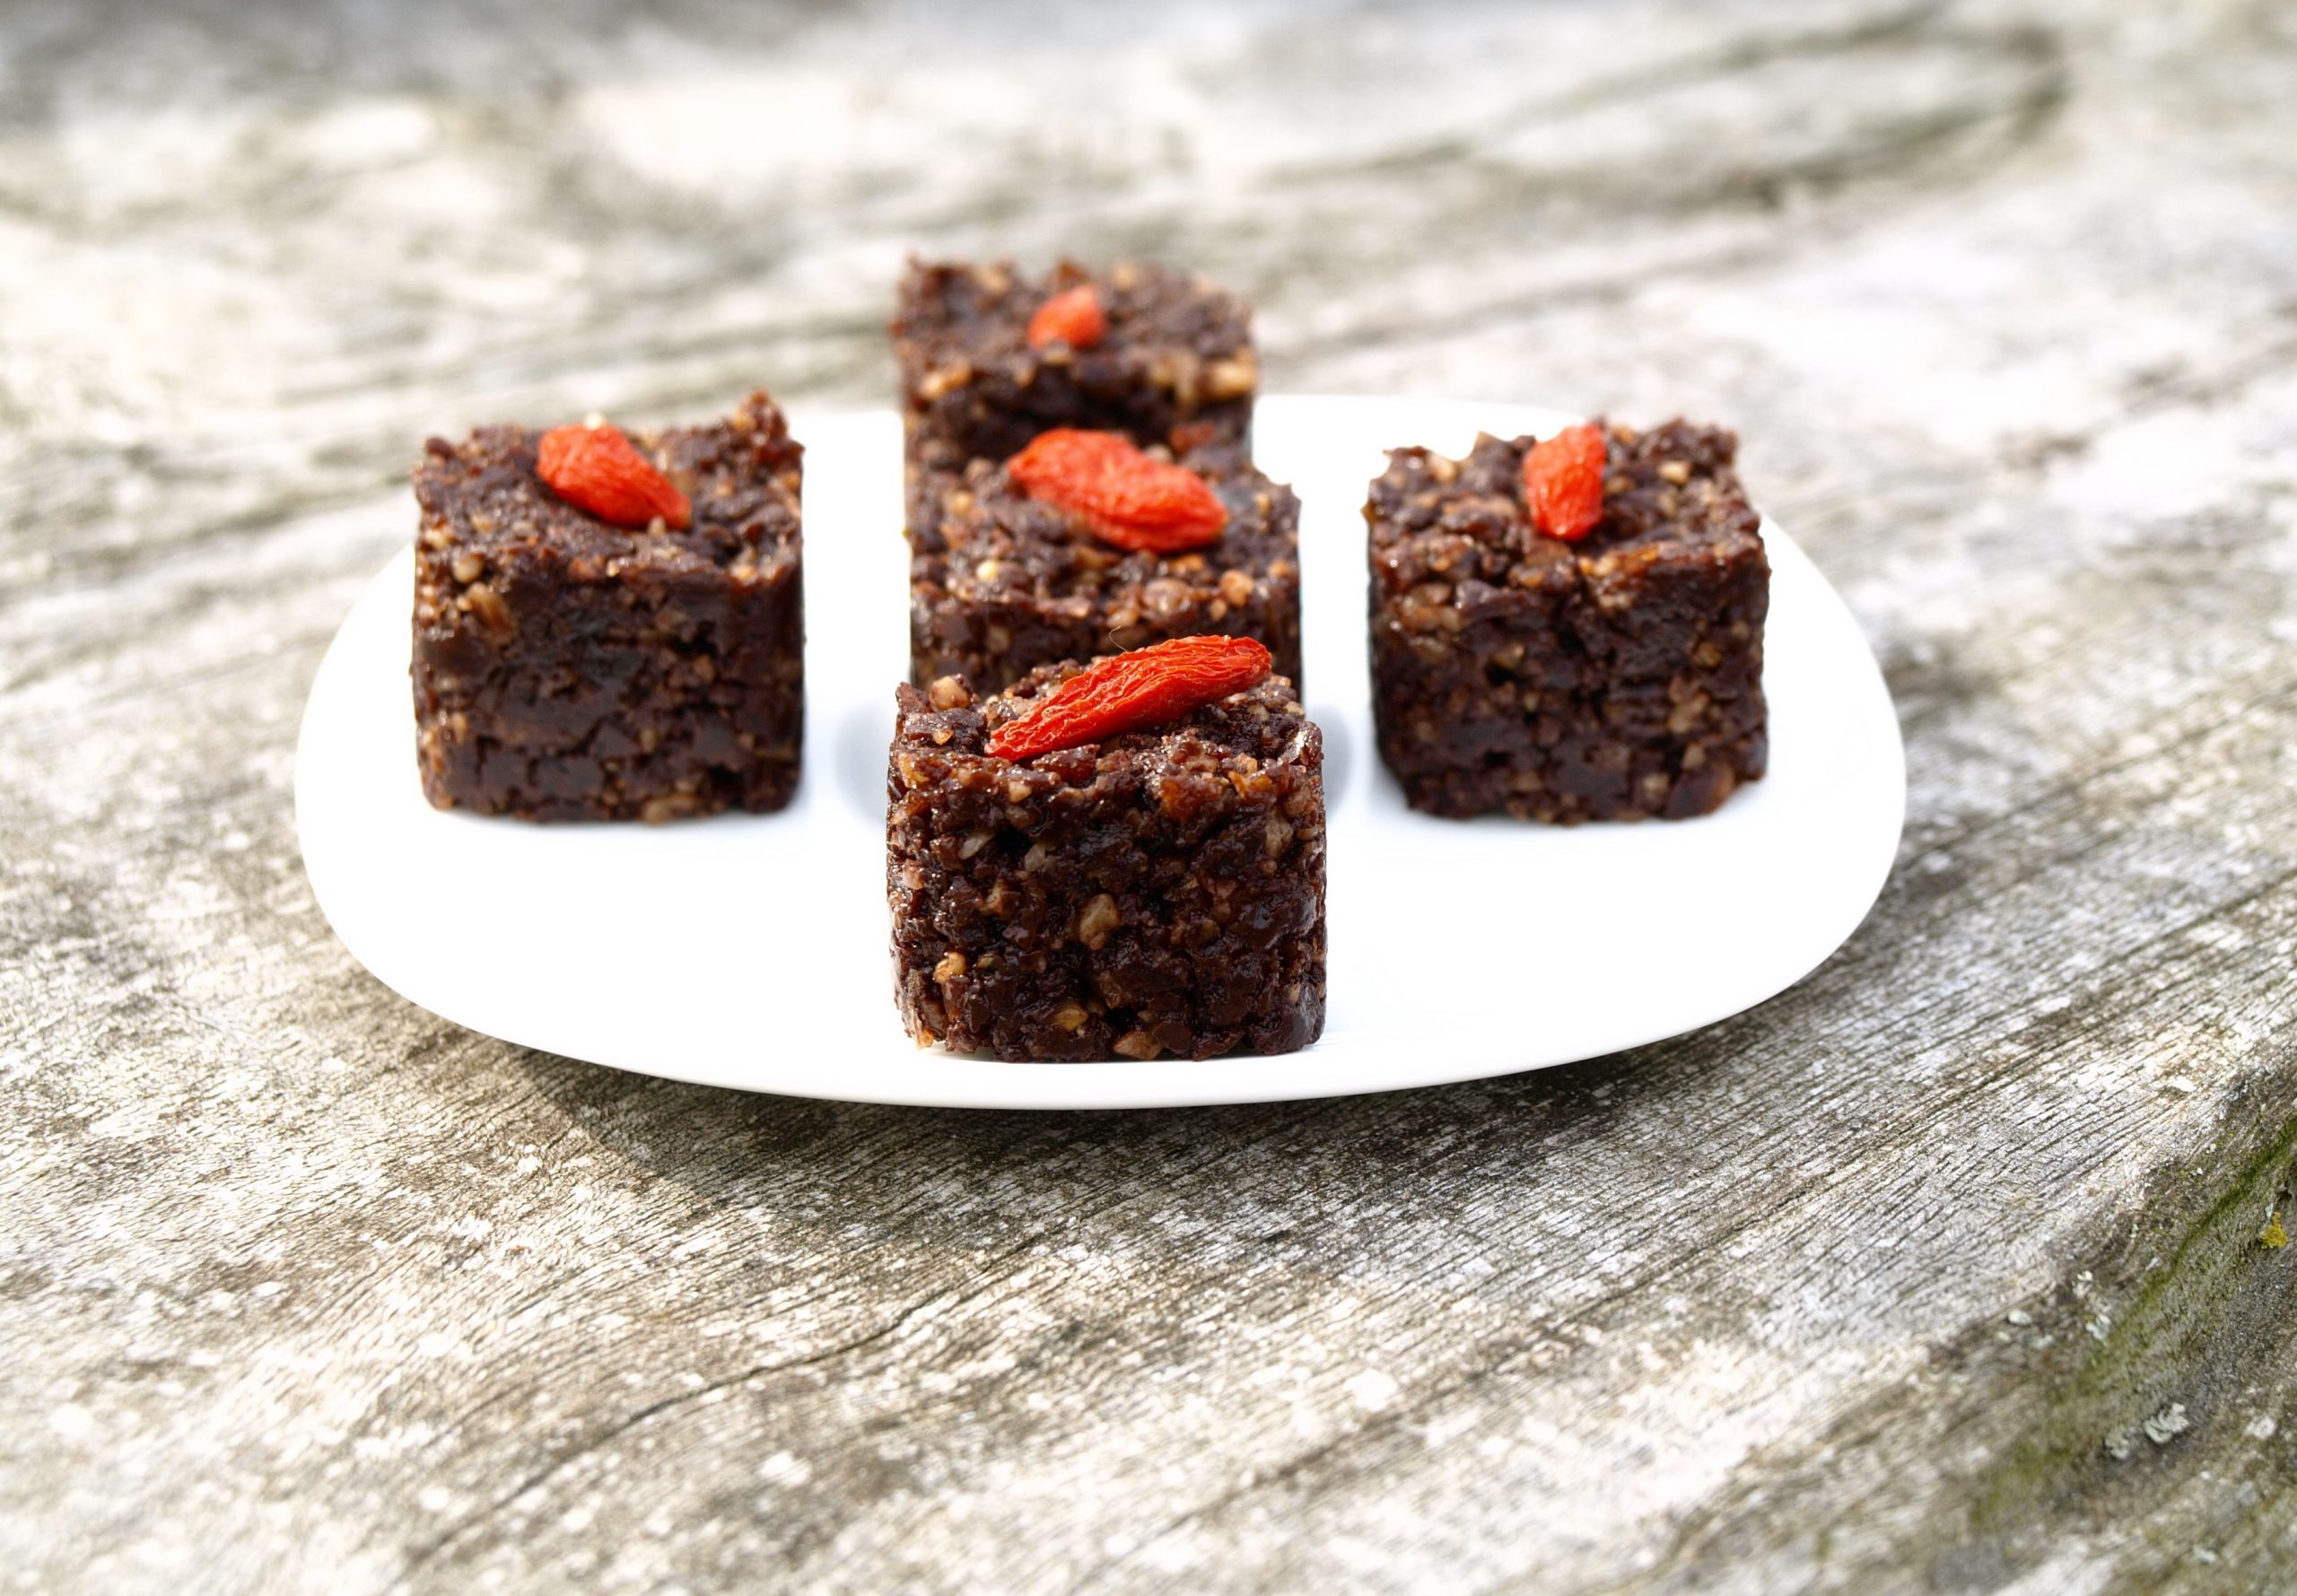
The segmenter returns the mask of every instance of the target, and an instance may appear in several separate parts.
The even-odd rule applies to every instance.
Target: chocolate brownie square
[[[1143,447],[1210,441],[1247,442],[1258,371],[1246,304],[1202,279],[1151,265],[1121,263],[1098,275],[1066,260],[1041,277],[1024,275],[1009,264],[912,261],[900,290],[893,333],[912,460],[935,470],[957,471],[974,458],[1001,460],[1051,427],[1122,432]],[[1105,327],[1087,347],[1060,340],[1032,345],[1031,319],[1054,295],[1088,286],[1097,301]]]
[[[1236,446],[1209,443],[1185,452],[1177,461],[1202,476],[1229,514],[1219,537],[1205,546],[1171,554],[1115,547],[1094,536],[1083,516],[1020,493],[1007,465],[978,458],[957,473],[921,472],[913,477],[911,606],[912,681],[921,685],[943,676],[962,675],[980,692],[997,692],[1040,664],[1124,651],[1174,637],[1213,632],[1253,637],[1270,648],[1277,673],[1298,681],[1300,674],[1299,503],[1291,490],[1260,475]]]
[[[1498,812],[1548,822],[1702,815],[1765,770],[1768,734],[1761,677],[1769,569],[1759,523],[1734,471],[1735,434],[1677,420],[1648,432],[1598,423],[1605,442],[1602,518],[1583,542],[1566,543],[1536,532],[1526,510],[1522,467],[1534,439],[1480,437],[1467,458],[1455,461],[1418,448],[1393,450],[1368,500],[1374,706],[1381,754],[1413,807],[1452,817]]]
[[[560,497],[537,475],[538,432],[516,425],[483,426],[460,444],[434,437],[413,475],[419,508],[412,674],[422,784],[433,806],[533,819],[671,819],[733,808],[767,812],[785,806],[798,784],[802,732],[801,455],[780,409],[761,391],[716,423],[631,434],[631,440],[689,500],[692,519],[686,530],[617,526]]]
[[[899,688],[889,774],[887,878],[899,1010],[913,1039],[1011,1060],[1215,1056],[1245,1045],[1270,1054],[1302,1049],[1321,1034],[1325,1001],[1324,835],[1321,736],[1286,681],[1276,676],[1156,728],[1013,761],[986,752],[991,733],[1085,667],[1067,662],[1038,668],[1005,693],[980,698],[956,678]]]

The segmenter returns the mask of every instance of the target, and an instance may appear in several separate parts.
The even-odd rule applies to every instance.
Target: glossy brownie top
[[[627,433],[632,440],[690,500],[693,525],[685,532],[619,528],[556,496],[536,472],[539,430],[515,425],[481,426],[460,444],[432,437],[413,475],[426,547],[493,554],[540,544],[567,560],[588,558],[657,565],[770,566],[797,560],[800,530],[801,447],[790,437],[784,415],[765,393],[753,392],[725,419],[698,426]]]
[[[1039,277],[1019,272],[1009,262],[928,262],[913,259],[901,287],[892,332],[904,361],[920,376],[965,363],[979,366],[1018,362],[1121,360],[1155,368],[1164,388],[1177,387],[1192,373],[1215,399],[1251,390],[1257,371],[1215,372],[1210,368],[1222,361],[1252,361],[1249,310],[1243,301],[1202,278],[1148,264],[1119,263],[1098,274],[1067,259]],[[1087,283],[1095,287],[1108,324],[1106,335],[1089,350],[1051,355],[1030,347],[1026,336],[1030,317],[1052,295]]]
[[[1271,766],[1321,767],[1323,742],[1286,678],[1273,675],[1253,688],[1188,712],[1166,725],[1012,762],[987,754],[987,738],[996,728],[1027,712],[1039,699],[1086,667],[1083,661],[1039,666],[1003,693],[978,696],[958,677],[943,677],[924,689],[898,687],[895,765],[913,789],[939,781],[968,788],[1017,779],[1023,790],[997,795],[1019,804],[1038,791],[1151,780],[1165,796],[1162,806],[1166,819],[1179,820],[1183,808],[1226,806]]]
[[[1223,442],[1191,449],[1177,461],[1202,476],[1229,513],[1220,536],[1201,548],[1173,554],[1121,549],[1095,536],[1077,512],[1025,496],[1003,465],[976,458],[962,473],[925,473],[912,493],[913,575],[961,603],[1031,599],[1052,606],[1079,605],[1079,617],[1131,608],[1149,615],[1190,602],[1219,598],[1236,608],[1251,597],[1253,576],[1288,577],[1297,566],[1298,501],[1289,487],[1272,483],[1249,464],[1241,449]]]
[[[1392,450],[1387,470],[1373,482],[1367,509],[1375,575],[1385,589],[1399,591],[1431,583],[1543,586],[1585,578],[1594,580],[1686,558],[1731,561],[1760,554],[1760,516],[1750,504],[1734,469],[1735,433],[1677,419],[1646,432],[1598,420],[1608,442],[1603,518],[1585,540],[1571,545],[1533,531],[1524,504],[1521,467],[1535,439],[1480,436],[1467,457],[1456,461],[1419,448]]]

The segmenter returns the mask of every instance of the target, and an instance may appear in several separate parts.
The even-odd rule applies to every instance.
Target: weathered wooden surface
[[[2297,1138],[2297,26],[2287,5],[1885,4],[1157,12],[567,7],[520,29],[456,5],[100,7],[57,0],[0,17],[0,1580],[44,1591],[1661,1592],[2262,1590],[2297,1578],[2293,1252],[2271,1248]],[[401,475],[416,438],[489,415],[690,411],[763,379],[799,399],[878,398],[886,283],[908,247],[1164,253],[1258,296],[1273,387],[1455,392],[1735,419],[1760,493],[1847,592],[1885,660],[1908,735],[1912,817],[1897,874],[1869,925],[1804,986],[1707,1034],[1556,1072],[1369,1100],[1194,1112],[1038,1118],[849,1108],[689,1090],[518,1051],[428,1018],[365,978],[326,931],[300,874],[288,800],[295,715],[332,625],[410,525]],[[1688,905],[1654,907],[1660,965],[1730,928]]]

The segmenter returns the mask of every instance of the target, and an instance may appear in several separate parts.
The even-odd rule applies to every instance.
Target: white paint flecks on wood
[[[559,6],[520,23],[458,4],[195,4],[153,14],[50,0],[0,20],[0,1576],[20,1590],[1257,1592],[2255,1591],[2296,1565],[2287,1190],[2297,1123],[2297,33],[2284,6],[1784,4],[1203,10]],[[431,1020],[365,978],[326,932],[300,876],[287,799],[296,711],[335,621],[412,525],[402,475],[422,436],[496,416],[680,415],[763,382],[805,401],[882,399],[888,285],[907,249],[1183,260],[1256,296],[1271,388],[1463,393],[1738,424],[1750,480],[1850,596],[1887,664],[1908,732],[1912,813],[1898,873],[1866,929],[1806,984],[1707,1033],[1563,1071],[1368,1101],[1070,1119],[843,1108],[681,1089],[520,1052]],[[1651,979],[1731,929],[1726,904],[1651,904]],[[1570,929],[1568,904],[1532,904],[1524,956]],[[600,926],[600,980],[617,940],[676,926]],[[485,914],[441,879],[441,913]]]

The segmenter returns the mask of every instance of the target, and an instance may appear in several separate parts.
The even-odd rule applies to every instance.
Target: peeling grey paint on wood
[[[2297,1148],[2297,28],[2272,4],[1237,9],[1156,22],[1071,13],[575,6],[520,28],[445,4],[102,11],[57,2],[0,19],[0,1580],[30,1590],[1843,1591],[2254,1590],[2297,1564],[2290,1250],[2266,1244]],[[1550,1073],[1361,1101],[1070,1118],[913,1112],[746,1098],[629,1077],[497,1044],[427,1017],[363,976],[326,930],[299,871],[288,799],[295,716],[335,622],[411,524],[401,474],[419,437],[496,415],[680,414],[766,380],[788,398],[881,400],[887,283],[906,249],[1167,255],[1258,298],[1272,388],[1454,393],[1735,422],[1760,493],[1848,595],[1886,664],[1908,737],[1911,816],[1897,873],[1869,925],[1802,987],[1699,1036]],[[1725,933],[1699,906],[1654,905],[1655,962]]]

